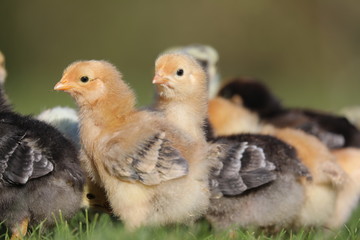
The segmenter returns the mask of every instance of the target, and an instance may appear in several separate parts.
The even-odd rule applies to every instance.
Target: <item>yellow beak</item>
[[[54,90],[59,91],[66,91],[71,89],[75,87],[71,85],[68,80],[64,79],[62,79],[54,86]]]
[[[152,83],[155,84],[167,84],[169,81],[169,79],[164,77],[157,74],[156,74],[153,79]]]

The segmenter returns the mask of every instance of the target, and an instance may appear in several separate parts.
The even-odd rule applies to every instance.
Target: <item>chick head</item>
[[[185,54],[175,53],[161,55],[156,61],[155,66],[155,76],[152,83],[157,85],[158,93],[161,98],[170,99],[185,99],[191,96],[194,96],[199,93],[207,92],[207,86],[206,73],[198,63],[190,56]]]
[[[91,60],[89,61],[78,61],[71,64],[65,69],[62,77],[60,81],[55,85],[54,90],[68,92],[79,103],[91,103],[95,102],[104,96],[108,92],[112,91],[112,86],[117,84],[122,83],[121,78],[121,73],[110,63],[106,61],[100,60]]]
[[[5,58],[1,51],[0,52],[0,84],[4,84],[7,74],[5,67]]]
[[[220,84],[220,75],[217,69],[217,63],[219,59],[219,55],[215,48],[212,47],[212,46],[200,44],[190,44],[192,45],[173,47],[164,51],[164,53],[179,52],[190,55],[190,56],[194,57],[197,62],[202,66],[207,74],[208,81],[209,97],[211,98],[215,97],[215,96]]]

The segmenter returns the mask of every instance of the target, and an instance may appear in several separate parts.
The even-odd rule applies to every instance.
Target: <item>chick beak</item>
[[[68,80],[64,79],[62,79],[54,86],[54,90],[59,91],[66,91],[71,89],[75,87],[71,85]]]
[[[157,73],[154,77],[153,81],[151,82],[154,84],[160,85],[163,84],[167,85],[167,84],[169,81],[169,79],[162,76],[158,74]]]

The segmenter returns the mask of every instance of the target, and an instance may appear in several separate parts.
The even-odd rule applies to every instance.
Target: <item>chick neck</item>
[[[131,89],[124,83],[120,82],[119,84],[113,84],[107,88],[107,90],[103,96],[95,101],[88,103],[80,105],[80,119],[90,121],[96,126],[101,127],[115,127],[122,123],[130,113],[135,111],[135,107],[136,101],[135,95]]]
[[[200,139],[205,140],[205,134],[203,129],[207,115],[207,95],[202,93],[198,94],[194,94],[190,97],[184,98],[168,98],[160,96],[156,105],[156,108],[165,114],[166,119],[179,128],[184,131],[192,137],[198,140]]]

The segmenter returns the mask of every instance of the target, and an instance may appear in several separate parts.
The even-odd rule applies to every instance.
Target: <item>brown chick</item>
[[[323,226],[331,216],[336,203],[338,194],[345,182],[347,177],[343,170],[339,166],[335,158],[330,152],[325,145],[316,138],[303,132],[304,131],[293,129],[280,129],[267,125],[260,124],[260,119],[256,120],[256,114],[241,106],[241,98],[233,96],[232,101],[220,98],[210,100],[217,104],[210,104],[209,113],[210,124],[214,124],[214,132],[218,135],[237,134],[247,132],[269,134],[278,138],[295,148],[299,157],[302,162],[309,170],[313,178],[313,182],[302,181],[305,191],[305,201],[293,223],[296,226]],[[217,120],[230,112],[232,117],[227,119],[226,123]],[[259,123],[258,127],[253,124]]]
[[[218,183],[219,187],[214,187],[222,194],[210,199],[211,203],[206,217],[215,229],[226,228],[234,225],[246,227],[250,226],[265,227],[274,226],[279,227],[293,217],[293,210],[301,206],[303,199],[302,186],[294,180],[295,175],[301,177],[300,168],[292,166],[290,156],[295,159],[293,149],[289,146],[283,147],[279,141],[265,137],[255,135],[218,139],[213,144],[221,144],[222,151],[226,151],[225,157],[220,154],[219,158],[223,165],[219,170],[220,174],[215,176],[211,175],[210,180]],[[155,65],[155,76],[152,83],[156,84],[159,98],[155,106],[163,114],[169,122],[173,123],[199,142],[205,143],[204,121],[207,116],[207,83],[205,73],[198,63],[192,58],[186,55],[177,53],[163,55],[158,58]],[[270,162],[266,159],[263,150],[267,146],[263,143],[271,140],[277,146],[272,148],[274,152],[282,151],[275,156],[274,163]],[[240,151],[236,151],[237,158],[232,156],[232,150],[237,145],[244,148]],[[261,141],[261,147],[250,144],[255,138]],[[286,161],[274,171],[278,159]],[[253,193],[247,193],[251,184]],[[280,200],[282,203],[283,209],[278,208]],[[271,150],[267,148],[266,153],[267,157]],[[245,171],[247,167],[255,171]],[[252,182],[248,182],[248,176]],[[291,197],[286,198],[290,193]],[[253,185],[255,179],[257,183]]]
[[[208,178],[209,165],[205,158],[208,150],[193,141],[174,126],[169,123],[157,113],[135,109],[135,97],[133,92],[127,84],[123,82],[120,72],[111,64],[105,61],[97,61],[93,60],[76,62],[67,67],[60,82],[55,86],[55,90],[62,90],[68,92],[75,100],[79,106],[80,122],[80,135],[82,146],[82,160],[90,177],[104,188],[114,214],[121,218],[127,227],[132,229],[144,225],[162,225],[170,223],[190,223],[205,212],[209,203]]]

